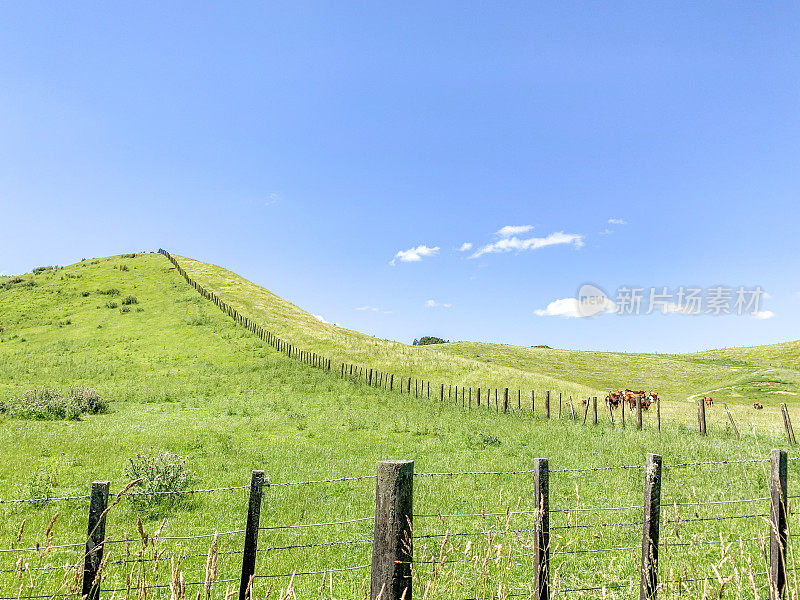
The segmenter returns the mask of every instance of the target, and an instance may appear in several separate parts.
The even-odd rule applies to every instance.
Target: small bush
[[[43,272],[52,270],[55,268],[52,266],[41,266],[33,269],[33,274],[37,275]]]
[[[120,309],[120,313],[122,314],[129,313],[130,311],[130,307],[126,306],[122,306]]]
[[[105,295],[116,296],[120,294],[119,290],[115,288],[109,288],[111,289],[103,290],[98,290],[98,293]]]
[[[430,336],[424,336],[419,339],[415,339],[413,342],[414,346],[437,344],[449,343],[448,341],[441,338]]]
[[[110,309],[114,309],[118,307],[118,305],[117,303],[113,301],[110,301],[106,303],[106,307]]]
[[[181,502],[181,494],[170,494],[164,492],[179,492],[189,489],[197,474],[187,467],[187,459],[171,452],[163,451],[155,451],[151,450],[145,454],[141,452],[129,458],[124,474],[132,481],[141,480],[130,489],[134,495],[129,496],[132,502],[141,506],[152,506],[157,504]],[[137,493],[146,495],[136,495]]]
[[[124,258],[135,258],[137,255],[134,253],[130,253],[132,254],[125,254],[121,255],[123,259]]]
[[[131,295],[125,297],[121,300],[121,304],[124,305],[128,305],[137,304],[138,302],[136,297]]]
[[[123,264],[119,266],[119,270],[122,271],[128,271],[129,269],[127,265]]]
[[[86,389],[78,387],[71,387],[69,393],[69,397],[73,400],[80,406],[82,411],[89,414],[98,414],[107,413],[109,408],[109,400],[102,396],[96,391],[92,389]]]
[[[90,294],[90,292],[88,291],[82,291],[81,294],[82,297],[88,297]]]
[[[45,387],[25,392],[20,398],[16,398],[5,401],[0,401],[0,413],[17,418],[36,420],[77,420],[83,412],[80,405],[73,398],[65,398],[54,390]]]
[[[32,287],[36,285],[36,282],[32,279],[26,281],[23,277],[19,276],[15,276],[10,278],[3,282],[2,287],[7,290],[17,287]]]

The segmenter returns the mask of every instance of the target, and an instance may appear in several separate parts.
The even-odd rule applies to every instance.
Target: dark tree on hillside
[[[424,336],[419,339],[414,339],[413,344],[415,346],[435,344],[449,343],[449,341],[437,337],[429,336]]]

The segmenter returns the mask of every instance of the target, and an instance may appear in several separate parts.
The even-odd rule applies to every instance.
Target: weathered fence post
[[[729,420],[732,426],[737,437],[737,439],[741,439],[740,433],[738,429],[728,408],[726,403],[722,403],[725,410]]]
[[[781,410],[788,442],[792,445],[796,443],[792,425],[790,419],[788,412],[787,406],[785,403],[781,403]]]
[[[705,406],[705,402],[703,398],[697,398],[697,408],[699,431],[700,436],[706,436],[706,429]]]
[[[624,430],[625,426],[625,405],[626,403],[624,397],[623,397],[620,404],[621,408],[621,426]]]
[[[535,390],[532,390],[531,393],[531,409],[532,413],[535,413]]]
[[[606,400],[606,404],[608,408],[609,413],[610,421],[613,426],[614,423],[614,419],[612,407],[610,401]]]
[[[661,430],[661,418],[660,401],[660,397],[656,396],[657,414],[657,426],[659,433]]]
[[[262,500],[264,476],[264,471],[252,470],[247,521],[245,535],[239,595],[239,600],[247,600],[253,596],[252,588],[257,552],[260,512]]]
[[[585,408],[584,415],[583,423],[585,426],[588,416],[589,407],[591,399],[590,397],[587,397],[585,404]]]
[[[636,393],[635,401],[636,413],[637,427],[638,431],[642,429],[642,401],[641,403],[642,398]]]
[[[390,376],[389,385],[389,390],[392,391],[393,391],[393,386],[394,376],[393,372]]]
[[[596,425],[598,424],[598,415],[597,398],[595,395],[592,400],[593,412],[593,424]]]
[[[547,458],[539,458],[534,460],[534,498],[536,503],[534,545],[534,561],[535,565],[534,592],[533,599],[538,600],[549,600],[550,595],[549,586],[549,463]]]
[[[521,410],[521,391],[522,390],[518,389],[517,400],[518,398],[518,410]]]
[[[476,391],[476,406],[479,408],[481,405],[481,388],[477,386]]]
[[[99,600],[100,588],[98,573],[103,557],[103,542],[105,538],[106,511],[110,484],[108,481],[94,481],[91,486],[91,491],[88,521],[88,530],[85,549],[85,556],[82,589],[83,598],[87,600]]]
[[[380,461],[377,468],[376,497],[370,595],[371,600],[412,600],[412,560],[413,554],[412,539],[413,461]]]
[[[545,395],[545,415],[548,420],[550,417],[550,391],[548,390]]]
[[[788,533],[787,510],[787,452],[780,449],[773,449],[771,453],[771,481],[770,524],[770,570],[769,579],[771,600],[781,600],[785,597],[787,576],[786,567],[786,558]]]
[[[648,453],[646,459],[645,484],[643,520],[642,555],[640,586],[640,600],[655,600],[658,586],[658,560],[660,529],[661,468],[662,464],[662,456]]]
[[[571,412],[572,420],[574,421],[576,420],[576,416],[571,395],[569,397],[569,404]]]
[[[507,413],[508,411],[508,389],[506,386],[503,391],[503,413]]]

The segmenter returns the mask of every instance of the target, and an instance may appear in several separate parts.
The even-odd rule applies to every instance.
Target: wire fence
[[[414,585],[429,598],[587,597],[627,598],[641,588],[644,533],[657,520],[659,560],[653,569],[658,597],[691,596],[733,587],[746,597],[767,597],[774,583],[769,558],[775,536],[774,457],[663,464],[664,499],[648,514],[647,483],[652,464],[550,469],[546,504],[541,505],[540,468],[511,471],[417,472],[409,472],[417,509],[408,511],[410,537],[398,545],[414,549],[392,565],[412,569]],[[169,525],[150,518],[149,528],[139,520],[131,534],[125,531],[131,516],[124,508],[126,498],[143,497],[130,489],[120,496],[122,508],[112,499],[105,508],[103,538],[92,548],[92,531],[80,541],[58,540],[57,531],[19,533],[8,547],[0,548],[0,599],[81,596],[87,576],[99,581],[100,597],[180,596],[197,587],[214,597],[237,593],[244,581],[250,582],[254,598],[276,588],[299,596],[365,597],[375,573],[384,572],[387,521],[379,506],[385,480],[379,467],[378,474],[262,484],[258,512],[223,492],[249,489],[252,499],[256,484],[188,490],[182,498],[201,494],[240,510],[239,527],[182,531],[179,519]],[[787,474],[784,552],[800,534],[790,533],[797,516],[791,508],[792,490],[800,481],[800,465],[787,459],[783,464]],[[725,497],[708,497],[705,484],[709,478],[731,475],[730,465],[738,466]],[[95,494],[50,498],[55,503],[72,503],[90,518]],[[542,555],[542,532],[546,530],[547,584],[544,597],[537,569]],[[87,567],[86,558],[100,547],[104,553],[101,578]],[[601,473],[605,493],[583,498],[581,488],[589,484]],[[798,582],[793,563],[787,562],[785,586],[797,591]],[[26,499],[11,500],[2,503],[26,507]],[[359,512],[377,500],[373,515]],[[25,510],[42,511],[38,504]]]

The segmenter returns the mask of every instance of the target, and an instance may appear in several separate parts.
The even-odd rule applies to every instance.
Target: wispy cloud
[[[621,218],[609,218],[607,223],[614,225],[627,225],[627,221]]]
[[[516,226],[508,225],[503,227],[495,233],[499,236],[504,238],[522,234],[532,230],[534,227],[531,225],[520,225]]]
[[[267,197],[265,201],[265,206],[269,206],[276,203],[282,199],[280,194],[277,192],[270,192]]]
[[[774,317],[775,313],[766,309],[765,311],[759,311],[752,313],[752,317],[756,319],[763,320],[770,319]]]
[[[436,255],[440,249],[438,246],[434,247],[429,247],[425,245],[420,245],[415,248],[411,248],[407,250],[398,251],[390,263],[391,265],[395,265],[398,260],[401,262],[416,262],[421,261],[423,257],[428,257]]]
[[[583,235],[561,232],[557,232],[544,237],[535,237],[523,239],[516,237],[512,237],[504,238],[493,243],[484,246],[470,256],[476,258],[489,253],[499,253],[513,251],[530,251],[553,245],[571,244],[577,247],[584,246]]]
[[[462,252],[468,251],[472,249],[473,245],[471,242],[465,242],[460,246],[459,251]]]
[[[428,308],[449,308],[453,305],[449,303],[441,303],[431,299],[430,299],[425,302],[425,306]]]
[[[357,306],[356,310],[361,311],[365,311],[378,312],[379,308],[373,306],[366,305],[358,307]]]
[[[313,316],[318,320],[323,323],[329,323],[320,315],[315,314],[311,315]]]

